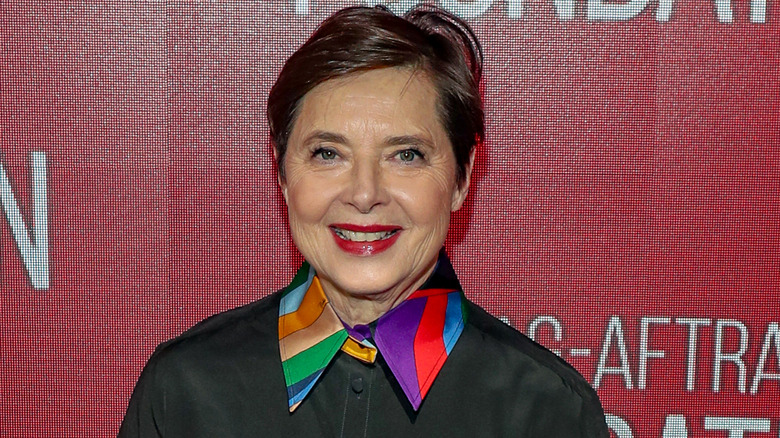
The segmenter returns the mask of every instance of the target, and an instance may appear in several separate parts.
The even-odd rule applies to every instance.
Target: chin
[[[352,270],[342,275],[332,276],[329,279],[333,286],[343,293],[355,296],[367,296],[379,294],[392,290],[401,285],[402,278],[396,279],[380,274],[376,275],[369,271],[358,272]]]

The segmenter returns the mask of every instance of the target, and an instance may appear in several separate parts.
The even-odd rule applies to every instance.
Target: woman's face
[[[331,80],[317,86],[304,97],[289,140],[284,163],[286,176],[280,183],[288,208],[292,238],[306,259],[317,271],[326,294],[339,293],[355,297],[393,299],[403,298],[422,284],[433,269],[447,232],[451,213],[462,205],[468,188],[469,180],[459,185],[456,180],[456,163],[451,144],[436,112],[436,90],[423,74],[412,74],[408,69],[384,68]]]

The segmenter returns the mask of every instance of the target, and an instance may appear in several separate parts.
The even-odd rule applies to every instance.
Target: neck
[[[402,302],[411,292],[411,291],[402,297],[386,297],[380,298],[357,296],[349,296],[338,293],[334,294],[326,294],[334,310],[341,320],[352,327],[362,324],[368,324],[376,320],[383,315]]]
[[[341,289],[326,279],[320,277],[320,283],[329,302],[340,319],[351,327],[358,325],[371,323],[398,305],[419,288],[431,274],[435,265],[435,260],[431,267],[422,275],[413,282],[407,285],[400,285],[389,290],[372,294],[355,294]]]

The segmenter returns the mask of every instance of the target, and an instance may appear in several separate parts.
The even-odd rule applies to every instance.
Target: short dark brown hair
[[[288,139],[294,125],[302,98],[320,83],[354,73],[378,68],[407,67],[427,73],[437,91],[439,117],[449,137],[457,163],[457,179],[459,183],[464,181],[471,153],[484,136],[484,114],[478,84],[481,77],[482,55],[480,44],[470,27],[461,19],[439,8],[430,5],[418,7],[400,17],[383,7],[353,7],[342,9],[326,19],[312,35],[286,62],[269,95],[267,111],[271,137],[276,153],[278,172],[284,179],[284,160]]]

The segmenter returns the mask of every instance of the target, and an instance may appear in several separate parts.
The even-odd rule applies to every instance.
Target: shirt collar
[[[282,292],[278,323],[280,351],[288,397],[289,411],[293,412],[315,385],[326,367],[340,350],[366,362],[374,362],[378,350],[383,357],[414,409],[418,410],[423,400],[461,334],[467,317],[466,299],[449,260],[442,249],[433,273],[420,288],[401,303],[368,326],[347,327],[340,320],[328,301],[313,268],[305,261],[292,281]]]

